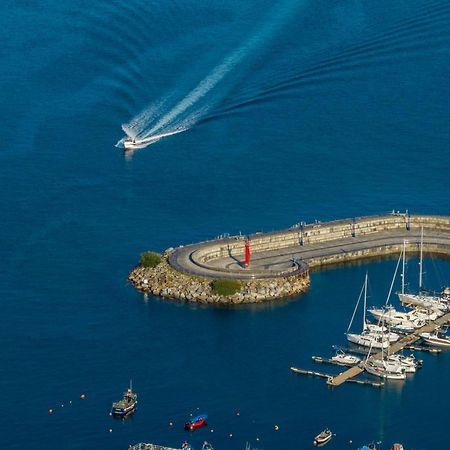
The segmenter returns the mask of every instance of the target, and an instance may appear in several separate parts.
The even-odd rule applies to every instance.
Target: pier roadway
[[[407,252],[418,253],[420,246],[421,232],[423,228],[423,249],[425,253],[450,256],[450,216],[436,216],[412,215],[396,213],[384,216],[376,216],[300,226],[279,232],[259,233],[249,236],[251,258],[249,267],[243,267],[245,240],[242,236],[225,238],[177,248],[169,256],[169,264],[178,271],[203,277],[249,279],[284,277],[305,272],[312,268],[393,254],[399,254],[405,240]]]

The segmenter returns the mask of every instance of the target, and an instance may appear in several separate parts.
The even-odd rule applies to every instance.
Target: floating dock
[[[291,367],[291,371],[298,374],[305,375],[313,376],[327,379],[327,384],[329,384],[328,381],[332,380],[334,376],[333,375],[317,371],[307,370],[295,367]],[[376,382],[368,380],[364,380],[348,379],[347,382],[363,385],[367,385],[376,387],[380,387],[384,386],[384,382]],[[348,370],[356,369],[360,368],[356,366]],[[363,371],[363,369],[354,375],[355,376]]]

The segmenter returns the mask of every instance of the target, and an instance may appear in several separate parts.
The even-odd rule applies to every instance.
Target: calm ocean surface
[[[370,277],[370,304],[383,304],[395,265],[394,259],[313,273],[311,290],[300,298],[262,307],[223,309],[180,304],[142,296],[126,283],[127,274],[143,250],[157,250],[210,238],[223,233],[247,233],[284,228],[303,220],[309,222],[407,209],[414,213],[450,214],[449,190],[450,184],[450,5],[447,1],[381,0],[376,2],[321,0],[247,1],[49,0],[45,1],[5,0],[0,4],[0,144],[1,270],[0,383],[3,411],[0,427],[1,448],[45,450],[123,449],[139,440],[178,447],[187,436],[181,426],[191,413],[208,412],[211,426],[188,437],[196,449],[207,438],[217,449],[242,450],[247,440],[262,450],[311,449],[313,436],[328,425],[337,435],[326,448],[353,449],[372,441],[382,441],[383,450],[400,440],[407,450],[449,448],[448,423],[450,354],[423,354],[424,368],[404,383],[391,383],[383,389],[349,385],[331,391],[322,380],[292,375],[290,365],[312,368],[311,355],[329,355],[333,344],[345,344],[344,335],[367,269]],[[186,129],[126,158],[114,145],[122,136],[123,122],[145,134],[154,128],[162,132]],[[139,397],[139,409],[132,418],[121,422],[108,416],[111,402],[119,398],[131,378]],[[450,280],[450,261],[425,260],[427,287],[437,289]],[[417,288],[417,259],[408,261],[410,288]]]

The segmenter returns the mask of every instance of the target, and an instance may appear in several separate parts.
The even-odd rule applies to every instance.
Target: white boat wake
[[[128,123],[121,125],[126,136],[117,142],[116,146],[125,148],[125,150],[144,148],[166,137],[186,131],[191,128],[200,120],[205,118],[211,109],[225,94],[217,96],[215,100],[208,97],[206,105],[200,101],[206,97],[247,55],[265,42],[280,28],[284,25],[286,19],[292,17],[292,1],[287,5],[277,6],[277,14],[268,14],[269,21],[246,42],[230,54],[202,80],[182,99],[174,103],[172,107],[167,108],[168,99],[164,98],[145,109]]]

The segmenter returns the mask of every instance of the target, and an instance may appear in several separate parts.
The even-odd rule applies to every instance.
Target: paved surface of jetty
[[[408,252],[418,252],[422,227],[424,232],[423,245],[424,252],[450,255],[450,216],[411,215],[407,213],[394,212],[388,215],[356,218],[323,223],[305,224],[297,224],[290,229],[277,232],[253,234],[249,236],[251,259],[249,267],[244,267],[245,237],[239,236],[209,241],[177,248],[170,255],[169,264],[178,271],[194,275],[217,278],[259,279],[295,275],[311,268],[354,260],[399,253],[405,240]]]

